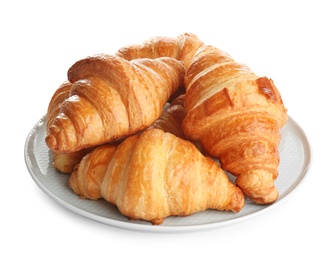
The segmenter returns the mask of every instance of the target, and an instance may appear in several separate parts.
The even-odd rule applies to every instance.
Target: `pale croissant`
[[[103,144],[135,133],[151,125],[161,114],[164,106],[169,98],[183,83],[184,67],[180,61],[168,57],[156,59],[140,59],[129,61],[117,56],[105,55],[97,55],[86,58],[75,63],[68,71],[68,79],[72,84],[70,97],[60,104],[59,113],[48,122],[46,141],[49,148],[53,151],[59,153],[79,151],[84,148]]]
[[[224,171],[211,159],[202,155],[192,143],[158,129],[149,129],[138,135],[131,136],[121,143],[113,154],[101,185],[101,193],[103,198],[117,207],[121,213],[131,219],[140,219],[149,221],[153,224],[161,224],[167,216],[185,216],[208,209],[227,210],[238,212],[244,207],[244,196],[241,190],[230,181]]]
[[[265,204],[275,202],[279,195],[274,183],[278,175],[278,168],[280,160],[278,149],[281,137],[280,131],[287,120],[287,112],[280,95],[272,80],[265,77],[260,77],[253,73],[246,65],[235,62],[228,54],[212,46],[204,46],[197,51],[185,75],[185,85],[186,89],[185,104],[187,114],[182,124],[185,135],[191,140],[199,141],[208,154],[213,157],[218,158],[223,168],[236,176],[236,183],[250,199],[257,203]]]
[[[117,144],[106,144],[97,147],[88,154],[81,157],[80,162],[71,173],[69,184],[73,191],[81,197],[94,200],[101,198],[100,186],[105,174],[112,155],[117,147]],[[169,132],[177,136],[182,137],[184,136],[181,126],[181,122],[185,116],[184,101],[184,96],[179,96],[164,110],[160,118],[155,121],[150,128],[154,128]],[[66,154],[61,154],[55,160],[58,164],[62,164],[72,158],[73,154],[77,154],[78,152]]]
[[[131,60],[141,58],[150,58],[167,57],[171,57],[181,61],[184,63],[186,69],[195,53],[204,44],[195,34],[191,33],[184,33],[175,38],[160,36],[153,37],[145,41],[141,44],[135,44],[124,47],[118,50],[117,55],[126,59]]]

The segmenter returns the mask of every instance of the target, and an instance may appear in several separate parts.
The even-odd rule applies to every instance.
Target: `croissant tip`
[[[251,200],[257,204],[268,205],[268,204],[272,204],[278,199],[279,195],[277,191],[278,190],[273,190],[275,191],[271,193],[266,196],[260,197],[249,197]]]
[[[279,193],[275,186],[271,187],[271,188],[269,192],[261,192],[258,194],[252,191],[245,192],[245,195],[252,201],[257,204],[266,205],[273,204],[279,197]]]
[[[45,138],[45,141],[48,146],[50,149],[55,151],[57,146],[57,141],[56,137],[52,134],[48,134]]]
[[[238,187],[238,189],[234,194],[232,198],[232,203],[231,205],[232,211],[236,212],[240,212],[244,206],[245,204],[244,195],[242,191]]]
[[[161,225],[163,223],[164,219],[162,218],[158,218],[151,220],[151,223],[154,225]]]

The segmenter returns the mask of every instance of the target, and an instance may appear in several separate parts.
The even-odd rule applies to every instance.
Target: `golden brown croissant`
[[[100,185],[106,172],[110,159],[117,146],[116,144],[105,144],[97,147],[84,157],[81,157],[82,161],[75,168],[71,173],[69,184],[73,191],[82,198],[95,199],[101,198]],[[184,136],[181,126],[181,123],[185,115],[184,104],[184,96],[180,96],[173,101],[168,108],[164,110],[160,118],[156,120],[150,128],[155,128],[170,132],[177,136]],[[60,154],[62,158],[55,158],[57,163],[64,163],[75,154],[79,153],[81,151],[67,154]]]
[[[184,94],[174,99],[174,100],[163,112],[160,118],[155,121],[150,128],[157,128],[174,134],[177,136],[184,138],[184,135],[182,130],[181,123],[185,116],[184,99]],[[84,156],[92,151],[96,146],[90,147],[74,152],[68,153],[53,153],[53,166],[58,170],[63,173],[72,174],[76,165],[80,163],[80,162]],[[58,92],[62,92],[63,100],[69,96],[67,95],[63,95],[64,93],[63,89],[64,85],[60,85]],[[55,99],[51,99],[50,105],[56,105]],[[58,100],[62,99],[55,93],[54,97]],[[70,88],[67,90],[69,95]]]
[[[136,135],[129,137],[120,144],[111,159],[101,186],[101,194],[104,199],[117,206],[121,213],[131,219],[140,219],[149,221],[154,224],[161,224],[164,218],[171,216],[185,216],[208,209],[229,210],[236,212],[241,210],[244,204],[244,196],[241,190],[230,181],[224,171],[211,159],[202,155],[191,142],[182,139],[170,133],[166,133],[159,129],[150,129],[145,131],[140,135]]]
[[[186,136],[191,140],[199,141],[209,155],[219,159],[222,167],[237,177],[236,183],[250,199],[259,204],[273,203],[278,197],[278,192],[274,184],[278,174],[279,156],[278,148],[280,140],[280,130],[287,120],[287,114],[280,95],[272,80],[265,77],[260,77],[253,73],[246,65],[235,62],[228,54],[212,46],[202,46],[195,55],[185,75],[185,85],[186,89],[185,104],[187,114],[183,122],[183,129]]]
[[[183,82],[184,72],[184,67],[180,61],[168,57],[156,59],[140,59],[129,61],[117,56],[105,55],[97,55],[86,58],[75,63],[68,71],[68,79],[72,84],[70,96],[60,105],[58,114],[48,123],[46,142],[51,150],[58,153],[65,153],[77,151],[81,149],[106,143],[135,133],[151,125],[161,114],[164,106],[169,98]]]
[[[167,57],[171,57],[181,61],[184,63],[186,69],[195,53],[204,44],[195,34],[189,33],[184,33],[175,38],[159,36],[151,38],[140,44],[129,45],[118,50],[117,55],[126,59],[131,60],[141,58],[150,58]]]

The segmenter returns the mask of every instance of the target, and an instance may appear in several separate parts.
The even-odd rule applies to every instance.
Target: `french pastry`
[[[160,129],[148,129],[141,134],[130,136],[119,145],[111,158],[101,185],[101,194],[104,199],[117,207],[121,213],[131,219],[139,219],[148,221],[155,225],[162,224],[164,219],[169,216],[187,216],[208,209],[225,210],[238,212],[244,207],[244,196],[241,190],[230,181],[225,173],[214,160],[202,155],[192,143]]]
[[[69,97],[64,100],[57,108],[57,113],[48,119],[47,126],[46,144],[54,153],[71,153],[89,147],[100,145],[109,142],[131,135],[150,126],[162,113],[163,108],[171,95],[182,85],[185,71],[183,63],[173,58],[165,57],[154,59],[138,59],[129,61],[114,55],[101,54],[88,57],[77,62],[68,70],[68,81],[72,84]]]
[[[278,168],[280,160],[278,148],[281,136],[280,131],[288,119],[287,110],[284,106],[281,96],[273,81],[266,77],[259,77],[246,65],[235,62],[231,56],[215,47],[207,45],[201,47],[194,56],[185,74],[185,86],[186,90],[185,101],[186,115],[182,125],[185,136],[190,140],[199,142],[208,155],[218,159],[223,169],[236,176],[236,183],[242,190],[246,196],[254,202],[260,204],[267,204],[272,203],[278,199],[279,193],[274,183],[278,175]]]
[[[185,116],[184,99],[184,94],[174,99],[170,104],[168,103],[162,113],[162,115],[148,128],[156,128],[161,129],[165,131],[170,132],[180,137],[185,138],[182,130],[181,123]],[[53,167],[63,173],[72,174],[76,165],[79,164],[83,157],[94,150],[96,146],[90,147],[73,152],[69,153],[57,153],[53,152]],[[70,88],[68,82],[66,82],[60,86],[51,99],[49,107],[47,116],[50,117],[54,109],[52,108],[57,108],[57,104],[58,105],[68,97],[70,92]],[[114,144],[118,142],[113,142]]]
[[[140,44],[135,44],[129,45],[125,47],[120,48],[116,54],[117,55],[128,60],[131,60],[141,58],[149,58],[170,57],[174,58],[183,62],[185,67],[186,68],[197,50],[205,43],[199,39],[196,34],[190,33],[184,33],[174,38],[170,37],[160,36],[153,37],[147,40]]]

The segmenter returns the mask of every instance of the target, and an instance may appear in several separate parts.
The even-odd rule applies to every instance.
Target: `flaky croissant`
[[[166,105],[161,117],[156,120],[149,128],[156,128],[161,129],[167,132],[171,132],[177,136],[184,138],[184,135],[182,130],[181,123],[185,116],[184,99],[184,94],[174,99],[172,103]],[[53,152],[53,167],[63,173],[72,174],[74,170],[76,165],[79,164],[83,157],[92,151],[97,147],[93,146],[73,152],[69,153],[57,153]],[[47,115],[49,117],[51,116],[53,109],[51,108],[57,108],[57,104],[59,104],[63,101],[69,96],[70,88],[68,88],[68,82],[66,82],[60,86],[51,99],[50,104]],[[116,142],[112,142],[115,144]]]
[[[129,137],[120,144],[112,156],[101,186],[101,193],[103,198],[117,207],[121,213],[131,219],[140,219],[149,221],[154,224],[161,224],[167,216],[185,216],[208,209],[227,210],[237,212],[241,210],[244,204],[244,196],[241,190],[230,181],[224,171],[211,159],[202,155],[191,142],[182,139],[170,133],[166,133],[159,129],[150,129],[145,131],[140,135],[136,135]]]
[[[161,114],[164,106],[169,98],[183,83],[184,67],[180,61],[169,57],[154,59],[140,59],[128,61],[120,57],[102,54],[86,58],[75,63],[68,71],[68,80],[72,84],[70,96],[60,104],[58,114],[50,119],[47,130],[46,143],[51,150],[57,153],[65,153],[77,151],[81,149],[106,143],[135,133],[151,125]]]
[[[181,61],[184,63],[186,69],[195,53],[204,44],[195,34],[189,33],[184,33],[175,38],[160,36],[153,37],[140,44],[135,44],[124,47],[118,50],[117,55],[126,59],[131,60],[141,58],[150,58],[167,57],[171,57]]]
[[[90,153],[81,157],[79,164],[71,165],[74,169],[71,173],[69,184],[73,191],[82,198],[95,200],[101,198],[100,186],[105,174],[112,155],[117,147],[117,144],[105,144],[93,149]],[[169,132],[177,136],[182,137],[184,136],[181,126],[181,122],[185,116],[184,101],[184,96],[179,96],[164,110],[160,118],[157,119],[149,128],[153,128],[160,129],[166,132]],[[61,158],[55,158],[55,163],[62,164],[72,158],[73,154],[77,154],[78,152],[66,154],[60,154]]]
[[[279,155],[278,148],[280,141],[280,130],[287,120],[287,114],[279,92],[271,79],[260,77],[253,73],[246,65],[235,62],[228,54],[212,46],[202,46],[193,58],[185,76],[185,105],[187,114],[182,124],[185,135],[191,140],[199,141],[205,150],[210,156],[218,158],[223,168],[236,176],[236,183],[249,198],[260,205],[274,202],[279,195],[274,183],[278,175]]]

